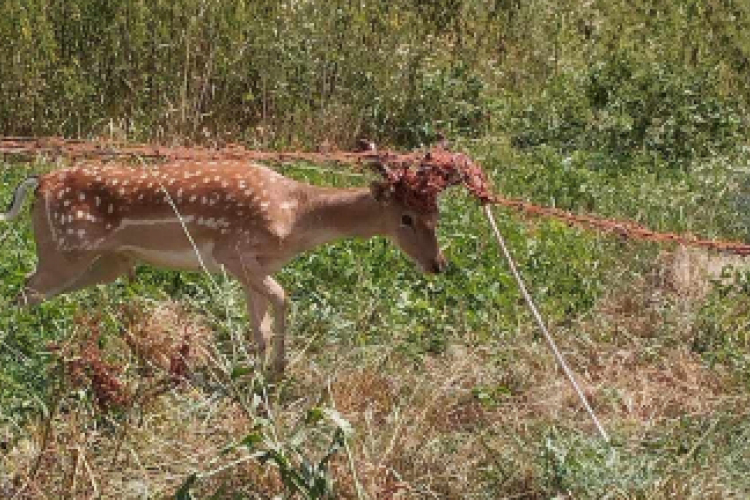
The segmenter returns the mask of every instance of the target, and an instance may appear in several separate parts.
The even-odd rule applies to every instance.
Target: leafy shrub
[[[476,71],[461,62],[452,65],[435,67],[429,62],[409,70],[414,73],[409,79],[412,83],[404,94],[383,94],[377,97],[365,112],[370,128],[368,135],[376,137],[392,137],[396,143],[409,147],[432,143],[442,134],[447,134],[451,137],[477,137],[488,131],[488,104],[487,85]],[[379,103],[388,103],[385,107]]]
[[[693,351],[701,354],[706,361],[712,364],[722,364],[732,367],[737,378],[746,385],[750,384],[750,333],[747,326],[750,321],[750,273],[727,267],[723,271],[721,280],[717,280],[715,290],[708,296],[699,313],[693,330],[692,347]]]
[[[513,145],[523,149],[546,145],[564,154],[580,151],[598,151],[613,158],[613,166],[621,168],[631,162],[657,164],[666,163],[670,168],[685,167],[693,160],[730,149],[742,140],[744,119],[742,105],[719,91],[717,73],[711,69],[690,69],[663,62],[638,62],[632,57],[620,54],[580,72],[566,72],[552,79],[542,93],[513,113]]]

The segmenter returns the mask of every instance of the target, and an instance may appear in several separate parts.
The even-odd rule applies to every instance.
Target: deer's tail
[[[39,178],[35,176],[32,176],[21,182],[17,187],[14,193],[12,201],[7,212],[5,213],[0,213],[0,222],[10,221],[16,218],[20,212],[21,208],[29,190],[35,190],[39,184]]]

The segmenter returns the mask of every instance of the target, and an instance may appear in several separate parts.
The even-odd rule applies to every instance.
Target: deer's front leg
[[[246,293],[248,315],[253,333],[253,340],[260,360],[265,362],[268,342],[272,335],[272,316],[269,312],[269,300],[262,294],[257,292],[252,288],[247,288]]]
[[[253,258],[241,257],[241,263],[242,271],[241,275],[248,291],[253,327],[255,338],[261,353],[265,350],[267,339],[271,334],[270,319],[267,315],[269,303],[273,313],[274,324],[273,347],[273,371],[278,375],[283,374],[285,363],[285,345],[287,300],[285,290]],[[261,359],[265,359],[264,353]]]
[[[279,375],[283,374],[285,366],[285,338],[286,332],[287,298],[284,290],[279,283],[270,276],[266,276],[254,284],[254,288],[269,301],[273,310],[275,331],[274,339],[273,366],[274,372]]]
[[[263,354],[267,344],[266,335],[270,335],[269,319],[266,315],[270,305],[273,315],[275,325],[273,368],[278,375],[284,372],[285,342],[287,298],[283,289],[269,274],[268,270],[261,266],[253,256],[238,249],[225,248],[214,252],[214,258],[242,283],[246,293],[251,324],[261,359],[265,358]]]

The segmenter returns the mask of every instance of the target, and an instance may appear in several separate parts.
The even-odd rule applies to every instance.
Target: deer
[[[19,215],[25,198],[33,191],[31,218],[38,262],[16,298],[18,306],[32,306],[59,295],[110,282],[132,273],[138,263],[185,271],[225,272],[241,284],[247,303],[248,316],[256,354],[272,364],[272,372],[280,376],[285,370],[285,343],[288,297],[274,275],[296,255],[341,238],[385,236],[428,274],[442,273],[447,265],[437,239],[439,215],[434,193],[426,200],[402,181],[407,177],[381,164],[378,168],[383,177],[366,187],[340,188],[317,186],[296,181],[260,164],[238,161],[199,161],[181,160],[148,167],[123,164],[83,163],[25,179],[17,186],[7,213],[0,213],[0,221],[11,221]],[[267,346],[272,342],[271,360],[267,360]]]

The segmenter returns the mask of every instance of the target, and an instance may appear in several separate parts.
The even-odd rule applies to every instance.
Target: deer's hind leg
[[[105,284],[113,281],[133,268],[134,262],[128,257],[115,254],[105,254],[99,255],[85,254],[71,259],[47,258],[41,259],[35,272],[28,278],[24,287],[15,301],[20,305],[36,305],[59,294],[68,293],[98,284]]]
[[[16,303],[20,305],[33,306],[66,291],[75,281],[84,275],[97,256],[84,254],[77,255],[73,254],[65,256],[58,254],[40,254],[38,264],[34,272],[27,277],[25,284],[16,299]]]
[[[101,254],[94,260],[90,264],[87,269],[65,288],[62,293],[68,293],[95,285],[106,284],[114,281],[119,277],[123,275],[132,273],[135,265],[135,260],[131,257],[115,253]]]
[[[20,305],[35,305],[57,295],[81,289],[91,285],[111,282],[124,273],[133,268],[133,260],[126,256],[110,252],[104,253],[88,250],[64,249],[55,238],[43,204],[37,199],[32,214],[38,261],[37,268],[27,279],[23,288],[16,298],[16,303]]]
[[[14,301],[21,306],[26,305],[30,306],[38,304],[51,297],[60,293],[89,267],[96,256],[84,251],[65,250],[58,239],[60,235],[56,237],[44,199],[38,197],[34,202],[32,213],[33,234],[36,245],[38,261],[35,271],[28,275],[22,289]]]

